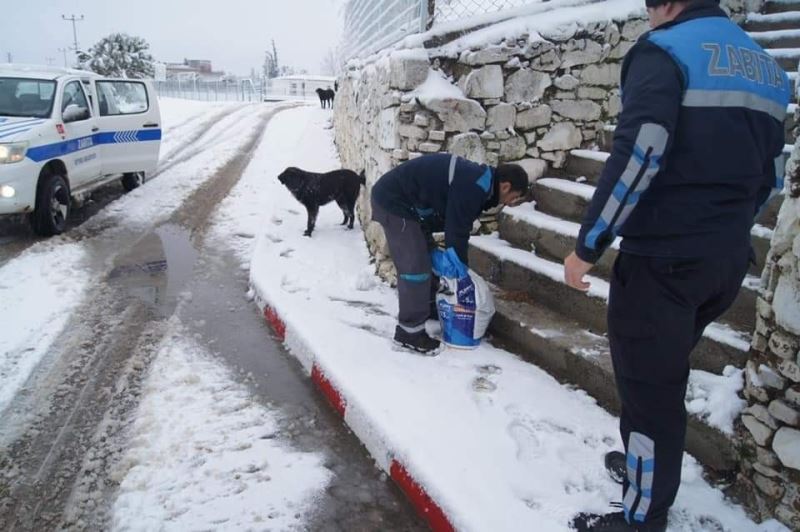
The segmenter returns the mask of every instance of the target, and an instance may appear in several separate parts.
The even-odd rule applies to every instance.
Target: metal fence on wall
[[[415,34],[425,30],[429,19],[428,8],[429,0],[350,0],[345,9],[345,27],[344,56],[348,59],[369,54],[394,43],[409,35]]]
[[[540,0],[435,0],[434,19],[434,24],[450,21],[459,20],[486,13],[499,12],[529,4],[538,2]]]
[[[159,96],[208,101],[237,101],[250,102],[263,101],[263,89],[250,80],[228,81],[171,80],[165,81],[155,81],[154,84]]]
[[[422,32],[440,23],[464,19],[483,14],[498,12],[537,2],[541,0],[350,0],[345,9],[345,25],[343,49],[345,59],[366,56],[399,41],[407,36]]]

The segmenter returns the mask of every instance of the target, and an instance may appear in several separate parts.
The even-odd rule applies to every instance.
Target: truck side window
[[[62,112],[70,105],[76,105],[81,108],[89,110],[90,108],[83,90],[79,81],[74,81],[69,83],[68,83],[64,89],[61,108]]]
[[[142,82],[128,81],[115,81],[105,80],[96,82],[97,87],[99,108],[101,116],[108,116],[146,113],[149,109],[149,103],[147,91],[145,86]]]

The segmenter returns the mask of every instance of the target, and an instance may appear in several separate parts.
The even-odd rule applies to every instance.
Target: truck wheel
[[[145,176],[144,172],[138,172],[134,173],[130,173],[124,174],[121,180],[122,185],[126,192],[129,192],[137,188],[143,184],[145,180]]]
[[[70,194],[66,181],[62,176],[55,174],[42,176],[38,185],[35,211],[31,214],[31,222],[34,232],[41,236],[50,236],[60,234],[65,230],[70,208]]]

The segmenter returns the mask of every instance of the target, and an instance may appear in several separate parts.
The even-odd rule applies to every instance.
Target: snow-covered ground
[[[89,259],[89,247],[86,241],[76,242],[69,233],[33,245],[0,267],[0,322],[4,331],[0,338],[0,413],[5,408],[58,337],[71,313],[81,301],[93,280]],[[161,152],[161,166],[172,164],[154,180],[115,201],[83,225],[86,229],[95,228],[112,235],[117,231],[151,227],[169,217],[191,193],[236,154],[260,121],[260,114],[267,108],[234,104],[216,105],[165,99],[161,102],[164,137]],[[185,140],[196,138],[188,147]],[[234,127],[236,134],[229,134]]]
[[[339,227],[341,215],[333,205],[322,208],[313,239],[304,237],[305,211],[274,178],[282,168],[292,163],[314,171],[339,168],[324,112],[306,108],[284,112],[271,122],[266,137],[244,177],[220,207],[215,238],[248,237],[235,239],[240,262],[251,266],[251,284],[286,321],[286,344],[309,371],[313,361],[342,393],[347,404],[346,420],[383,468],[388,469],[389,455],[400,460],[461,530],[564,530],[571,517],[579,511],[609,511],[609,501],[620,501],[620,488],[608,479],[601,462],[604,452],[620,447],[616,421],[584,393],[562,385],[541,370],[487,344],[474,351],[446,350],[437,358],[419,357],[394,348],[390,340],[395,326],[396,298],[394,291],[374,276],[362,234]],[[671,516],[671,530],[779,530],[780,524],[757,525],[702,479],[700,466],[689,455],[684,460],[683,484]],[[699,387],[694,398],[696,408],[717,398]]]
[[[257,402],[231,373],[183,331],[179,323],[173,323],[173,330],[164,339],[145,387],[120,474],[122,480],[113,510],[112,530],[300,530],[317,493],[326,486],[330,473],[322,464],[321,455],[292,451],[280,443],[275,415]]]

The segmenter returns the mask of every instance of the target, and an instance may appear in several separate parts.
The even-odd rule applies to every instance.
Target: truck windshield
[[[0,116],[43,118],[47,118],[51,115],[55,93],[56,83],[52,81],[35,79],[0,77]]]

